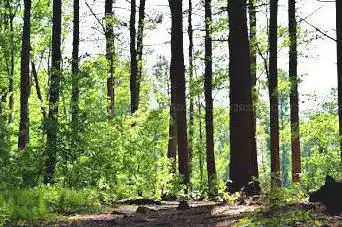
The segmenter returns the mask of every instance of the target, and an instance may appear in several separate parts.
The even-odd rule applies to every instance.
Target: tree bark
[[[139,13],[138,25],[137,42],[137,63],[138,67],[137,74],[137,108],[139,107],[140,97],[140,88],[142,79],[143,63],[143,40],[145,21],[144,23],[145,17],[145,6],[146,0],[140,0]]]
[[[136,30],[135,26],[136,18],[136,0],[131,0],[131,5],[130,26],[130,48],[131,62],[130,83],[131,103],[131,112],[132,114],[136,112],[138,108],[138,95],[137,85],[138,69],[137,62],[136,41]]]
[[[72,92],[71,103],[72,119],[71,126],[72,124],[73,135],[77,135],[78,122],[79,102],[79,0],[74,0],[73,25],[73,40],[72,61]]]
[[[291,133],[292,167],[292,182],[300,182],[301,166],[300,138],[299,119],[299,114],[298,87],[297,64],[297,33],[296,10],[296,0],[288,0],[289,28],[290,43],[289,58],[289,75],[291,86],[290,97]]]
[[[337,56],[338,86],[338,97],[339,117],[339,130],[340,142],[341,162],[342,160],[342,3],[340,0],[336,0],[336,22],[337,42]]]
[[[229,39],[229,49],[230,61],[229,65],[230,87],[230,165],[230,178],[232,182],[230,191],[234,192],[239,191],[252,180],[252,173],[251,168],[252,164],[251,157],[253,145],[253,111],[251,111],[252,107],[252,83],[250,71],[250,57],[247,22],[246,7],[246,1],[244,0],[229,1],[228,5],[229,25],[230,32]]]
[[[205,0],[205,28],[206,32],[205,33],[205,73],[204,84],[205,104],[206,102],[205,110],[206,132],[206,141],[207,161],[208,183],[209,189],[209,193],[212,197],[215,193],[216,171],[215,159],[214,146],[214,131],[213,108],[212,85],[213,74],[212,76],[212,19],[211,0]]]
[[[178,160],[179,174],[184,178],[184,184],[189,184],[189,156],[188,151],[187,128],[186,108],[185,81],[184,56],[183,49],[183,27],[182,0],[169,0],[172,18],[171,35],[171,59],[170,76],[173,80],[175,85],[173,91],[175,95],[175,106],[172,107],[176,110],[177,132],[178,154],[179,156]]]
[[[278,96],[278,80],[277,57],[277,27],[278,5],[278,0],[270,0],[270,17],[269,40],[269,49],[270,53],[269,60],[269,76],[268,81],[270,104],[270,129],[271,151],[271,165],[272,183],[280,186],[280,169],[279,146],[279,112],[278,107],[279,103]]]
[[[47,138],[46,171],[44,178],[44,184],[53,184],[55,180],[56,152],[57,148],[58,119],[59,92],[60,88],[61,70],[61,63],[62,59],[61,52],[61,33],[62,5],[62,0],[53,0],[53,16],[52,39],[52,57],[51,74],[49,92],[49,109],[47,129]]]
[[[193,36],[192,15],[192,0],[189,0],[188,22],[188,30],[189,46],[188,53],[189,67],[188,71],[189,77],[189,102],[190,100],[189,109],[189,174],[191,179],[192,173],[192,169],[193,149],[193,144],[194,124],[194,98],[192,92],[192,88],[194,69],[194,64],[193,51],[194,47],[193,40]]]
[[[19,126],[18,145],[18,149],[22,150],[26,149],[29,143],[29,108],[28,101],[30,93],[30,28],[31,6],[31,0],[24,0],[24,21],[22,37],[21,63],[21,68],[20,91],[20,121]]]
[[[252,88],[253,114],[253,133],[252,156],[252,173],[253,177],[258,177],[258,165],[257,154],[256,133],[256,118],[257,120],[256,111],[256,105],[258,98],[256,87],[256,83],[257,77],[256,78],[257,66],[257,29],[256,6],[256,0],[249,0],[249,14],[250,36],[250,58],[251,72]]]
[[[13,122],[13,117],[14,97],[14,78],[15,58],[15,54],[14,45],[12,42],[10,45],[10,59],[9,78],[9,117],[8,122],[11,123]],[[6,1],[8,2],[8,6],[10,11],[9,16],[10,34],[11,40],[14,40],[14,22],[15,12],[14,14],[11,4],[10,6],[10,1]]]
[[[109,66],[109,75],[107,78],[107,91],[108,105],[107,112],[108,110],[109,119],[111,120],[114,118],[115,114],[115,102],[114,81],[114,60],[115,50],[114,41],[113,20],[113,0],[106,0],[105,3],[105,23],[106,51],[106,56]]]

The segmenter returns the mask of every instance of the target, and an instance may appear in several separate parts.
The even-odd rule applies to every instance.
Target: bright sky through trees
[[[317,104],[330,94],[330,90],[337,87],[336,52],[336,43],[332,40],[322,35],[316,28],[334,38],[336,37],[335,27],[335,6],[334,2],[322,2],[310,0],[299,0],[298,5],[299,11],[297,15],[301,31],[305,30],[309,31],[309,35],[318,38],[309,44],[299,46],[299,50],[302,55],[299,58],[299,74],[303,75],[302,82],[299,87],[300,99],[300,107],[301,111],[317,107]],[[163,55],[170,59],[170,14],[168,6],[168,0],[147,0],[146,5],[146,20],[155,18],[162,13],[164,21],[154,29],[147,29],[145,32],[145,45],[144,49],[146,66],[145,70],[150,70],[155,63],[158,55]],[[105,49],[104,35],[100,33],[98,21],[92,14],[96,14],[97,18],[101,21],[104,13],[104,1],[84,0],[80,2],[81,7],[81,37],[80,54],[85,54],[96,55],[104,53]],[[116,40],[116,47],[122,57],[129,58],[129,33],[128,26],[120,30],[116,29],[116,34],[121,34]],[[130,4],[124,0],[117,0],[114,6],[114,12],[122,22],[128,23],[130,12],[129,10]],[[194,0],[194,14],[193,18],[194,29],[204,28],[204,24],[202,21],[204,14],[204,7],[199,0]],[[287,26],[287,0],[279,0],[279,26]],[[283,69],[287,71],[288,67],[288,48],[284,48],[278,53],[279,63],[279,68]],[[198,30],[195,30],[195,49],[202,49],[204,33]],[[267,18],[263,12],[258,12],[258,32],[266,26]],[[227,54],[228,48],[228,42],[223,42],[219,48],[214,49],[213,55]],[[184,48],[188,49],[188,40],[186,31],[187,25],[186,12],[184,15]],[[226,99],[228,103],[227,93],[215,95],[215,102],[220,103]],[[219,11],[218,7],[225,7],[225,2],[214,1],[214,5],[213,9],[214,13]],[[66,54],[71,55],[71,34],[66,41]],[[187,12],[188,1],[183,1],[183,11]],[[91,13],[85,2],[93,9]],[[309,98],[309,95],[316,95],[317,98]],[[221,65],[226,64],[228,69],[228,62],[222,62]],[[258,63],[262,62],[259,56]]]

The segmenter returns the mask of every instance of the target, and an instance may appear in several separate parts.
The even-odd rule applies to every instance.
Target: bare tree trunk
[[[205,75],[204,82],[205,104],[206,102],[205,110],[206,132],[206,141],[207,161],[208,183],[209,189],[209,193],[212,197],[216,194],[215,189],[216,180],[217,178],[216,173],[216,169],[214,147],[214,131],[213,108],[212,85],[212,81],[213,77],[212,72],[212,19],[211,0],[205,0],[205,28],[206,32],[205,37]]]
[[[46,172],[44,178],[44,184],[53,184],[55,180],[56,152],[57,148],[58,118],[59,93],[60,87],[60,81],[62,73],[61,70],[61,63],[62,59],[61,52],[61,33],[62,5],[62,0],[53,0],[53,17],[52,40],[52,63],[50,83],[49,90],[49,113],[48,118],[47,137]]]
[[[72,121],[71,123],[73,131],[73,136],[77,135],[78,123],[79,101],[79,0],[74,0],[74,6],[73,4],[74,9],[73,22],[73,40],[72,61],[72,94],[71,101]]]
[[[230,87],[230,145],[231,149],[230,154],[230,178],[232,182],[230,190],[233,192],[240,191],[242,187],[246,186],[252,179],[251,167],[253,164],[251,160],[253,144],[253,122],[254,118],[252,109],[252,83],[250,69],[250,57],[247,22],[246,7],[246,0],[229,1],[228,5],[229,25],[230,32],[229,39],[229,49],[230,61],[229,65]]]
[[[202,188],[203,184],[203,178],[204,173],[203,162],[203,157],[202,146],[201,142],[203,141],[202,124],[202,114],[201,99],[199,94],[198,96],[198,105],[199,123],[199,155],[199,159],[200,177],[200,181],[201,189],[204,189]]]
[[[192,0],[189,0],[188,22],[188,27],[189,47],[188,51],[189,69],[188,71],[189,75],[189,102],[190,100],[189,109],[189,174],[191,179],[192,173],[192,169],[193,149],[193,144],[194,124],[194,100],[192,92],[192,88],[194,69],[194,63],[193,52],[194,46],[193,41],[193,37],[192,16]]]
[[[22,37],[21,63],[20,101],[20,119],[18,139],[18,149],[22,150],[26,149],[29,143],[29,108],[28,101],[30,93],[30,28],[31,6],[31,0],[24,0],[24,21]]]
[[[256,118],[257,120],[256,111],[256,105],[258,98],[256,87],[256,83],[257,61],[257,29],[256,6],[256,0],[249,0],[249,13],[250,35],[250,55],[251,75],[252,83],[253,89],[252,87],[253,113],[253,138],[257,137],[256,136]],[[258,173],[257,148],[256,139],[253,140],[252,149],[252,163],[253,163],[251,167],[252,169],[252,173],[253,177],[258,177]]]
[[[339,130],[340,142],[341,162],[342,160],[342,3],[340,0],[336,0],[336,21],[337,41],[337,61],[338,81],[338,97],[339,117]]]
[[[300,182],[301,166],[301,161],[299,124],[299,120],[298,89],[297,64],[297,33],[296,10],[296,0],[288,0],[289,26],[290,45],[289,56],[289,76],[291,84],[290,100],[291,124],[291,137],[292,159],[292,182]]]
[[[14,45],[15,44],[11,43],[10,48],[11,55],[10,60],[10,65],[9,84],[9,123],[12,123],[13,121],[13,116],[14,96],[14,80],[15,54]],[[10,11],[10,19],[9,17],[11,40],[14,40],[14,19],[15,15],[12,11],[12,6],[11,8],[10,4],[8,0],[8,4]]]
[[[270,109],[270,127],[271,149],[271,163],[272,183],[280,186],[280,169],[279,146],[279,112],[278,107],[279,103],[278,96],[278,80],[277,57],[277,27],[278,5],[278,0],[270,0],[270,17],[269,40],[269,49],[270,53],[269,60],[269,76],[268,81],[269,85]]]
[[[173,107],[176,111],[177,131],[178,153],[179,157],[178,162],[179,172],[182,177],[184,177],[184,184],[188,185],[190,180],[189,177],[189,156],[188,151],[187,128],[186,110],[185,79],[184,59],[183,46],[183,31],[182,4],[182,0],[177,1],[169,0],[172,18],[171,37],[171,65],[170,69],[171,73],[171,78],[173,78],[174,84],[174,88],[173,93],[174,91],[176,103]]]
[[[136,30],[135,26],[136,18],[136,0],[131,0],[131,6],[130,27],[130,47],[131,63],[130,82],[131,102],[131,112],[132,114],[136,112],[138,108],[137,78],[138,76],[137,56],[136,47]]]
[[[140,0],[139,13],[138,25],[137,44],[137,63],[138,67],[137,82],[137,108],[139,107],[140,97],[140,88],[142,79],[143,63],[143,41],[144,29],[145,21],[144,23],[145,15],[145,6],[146,0]]]
[[[107,86],[108,110],[109,118],[110,120],[114,118],[115,114],[115,102],[114,81],[114,55],[115,49],[114,45],[113,16],[113,0],[106,0],[105,3],[105,24],[106,50],[106,57],[110,68],[109,69],[109,75],[107,79]]]

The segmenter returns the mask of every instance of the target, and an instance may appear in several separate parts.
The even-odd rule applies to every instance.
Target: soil
[[[234,205],[230,205],[212,202],[188,202],[190,209],[182,210],[178,209],[179,202],[162,202],[161,205],[141,205],[122,203],[118,204],[116,208],[112,208],[105,212],[100,214],[79,214],[65,217],[63,221],[49,225],[47,226],[80,227],[107,226],[171,226],[179,227],[186,226],[232,226],[247,215],[252,213],[256,214],[262,218],[279,218],[289,212],[301,210],[302,211],[313,211],[315,214],[315,220],[319,220],[323,224],[318,226],[342,226],[342,216],[330,216],[326,214],[323,207],[316,204],[305,203],[285,206],[272,210],[263,211],[260,205],[256,204]],[[313,226],[309,222],[305,223],[297,222],[292,226]],[[290,226],[280,224],[276,226]]]

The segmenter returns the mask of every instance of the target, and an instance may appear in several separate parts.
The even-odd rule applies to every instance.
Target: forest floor
[[[325,214],[323,206],[306,203],[302,203],[293,205],[279,206],[277,208],[271,209],[256,204],[252,205],[229,205],[220,203],[208,202],[189,202],[190,209],[184,210],[177,210],[178,202],[162,202],[162,205],[146,205],[142,206],[134,205],[121,204],[102,213],[98,214],[78,214],[66,217],[61,222],[53,224],[49,224],[49,226],[63,226],[67,227],[78,226],[146,226],[242,226],[342,226],[342,216],[333,216]]]

